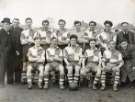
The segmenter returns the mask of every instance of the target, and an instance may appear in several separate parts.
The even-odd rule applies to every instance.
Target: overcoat
[[[6,71],[7,73],[7,82],[9,83],[13,83],[13,64],[12,62],[14,61],[14,57],[15,53],[12,40],[12,34],[11,36],[10,32],[8,32],[3,29],[1,29],[0,32],[0,84],[4,84],[5,74]]]

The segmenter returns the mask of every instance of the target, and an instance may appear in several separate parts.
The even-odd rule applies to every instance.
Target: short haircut
[[[115,29],[115,32],[120,32],[120,29]]]
[[[81,21],[74,21],[74,25],[79,24],[81,25]]]
[[[51,40],[51,41],[55,39],[56,40],[58,39],[56,37],[52,37]]]
[[[18,20],[19,22],[19,18],[14,18],[13,21],[16,20]]]
[[[32,18],[28,17],[25,19],[25,23],[27,20],[31,20],[32,22]]]
[[[49,20],[43,20],[42,22],[42,26],[45,22],[46,23],[49,25]]]
[[[129,25],[128,24],[130,23],[126,22],[122,22],[121,25],[122,26],[125,24]]]
[[[111,21],[107,20],[104,22],[104,25],[109,24],[112,28],[113,24]]]
[[[89,24],[89,26],[93,23],[95,27],[97,24],[95,21],[90,21]]]
[[[15,20],[19,22],[20,21],[19,18],[15,18],[11,21],[14,22]]]
[[[70,37],[70,41],[72,38],[76,38],[74,39],[78,40],[78,37],[74,34],[73,33]]]
[[[94,39],[91,39],[90,38],[89,43],[93,41],[96,42],[98,40]]]
[[[58,23],[59,25],[59,22],[64,22],[65,25],[66,23],[67,22],[63,19],[59,19]]]

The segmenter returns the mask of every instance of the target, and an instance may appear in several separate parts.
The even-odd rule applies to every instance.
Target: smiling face
[[[89,26],[91,30],[95,30],[96,25],[94,23],[90,23]]]
[[[62,29],[66,26],[64,25],[66,25],[64,21],[59,21],[58,24],[59,28]]]
[[[35,40],[35,46],[38,47],[40,46],[40,40],[41,39],[37,38]]]
[[[49,26],[49,22],[43,22],[42,25],[44,28],[48,28]]]
[[[96,41],[92,40],[92,42],[91,40],[89,44],[91,48],[95,48],[96,44]]]
[[[56,47],[57,45],[57,39],[55,38],[54,37],[51,41],[51,46]]]
[[[113,27],[111,25],[107,23],[106,25],[105,23],[105,31],[111,31],[111,27]]]
[[[126,21],[125,23],[121,24],[122,28],[125,30],[127,30],[129,25]]]
[[[20,23],[19,20],[20,19],[14,19],[12,24],[13,24],[14,27],[18,27]]]
[[[81,23],[77,23],[73,26],[75,26],[76,30],[80,30],[81,28]]]
[[[71,46],[75,46],[77,43],[77,39],[75,38],[71,38],[70,40]]]
[[[32,20],[31,19],[27,19],[25,22],[27,27],[30,28],[31,28],[32,24]]]

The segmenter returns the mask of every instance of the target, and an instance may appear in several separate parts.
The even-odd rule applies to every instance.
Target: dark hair
[[[81,25],[81,22],[79,21],[74,21],[74,25],[79,24]]]
[[[19,18],[15,18],[12,20],[19,20]]]
[[[44,22],[45,23],[49,24],[49,20],[43,20],[42,22],[42,26]]]
[[[123,22],[122,21],[121,26],[123,26],[123,24],[128,24],[126,25],[130,24],[127,22]]]
[[[25,23],[27,20],[31,20],[32,22],[32,18],[28,17],[25,19]]]
[[[104,22],[104,25],[109,24],[112,28],[113,24],[111,21],[107,20]]]
[[[95,27],[97,24],[95,21],[90,21],[89,24],[89,26],[93,23]]]
[[[89,43],[93,41],[96,42],[96,39],[91,39],[90,38]]]
[[[51,40],[51,41],[58,38],[55,37],[52,37]]]
[[[115,32],[120,32],[120,29],[115,29]]]
[[[64,22],[65,25],[66,23],[67,22],[63,19],[59,19],[58,24],[60,22]]]
[[[72,38],[76,38],[74,39],[78,40],[78,37],[74,34],[73,33],[70,37],[70,41]]]

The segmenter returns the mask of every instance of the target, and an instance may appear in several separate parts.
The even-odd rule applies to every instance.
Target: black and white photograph
[[[0,0],[0,102],[135,102],[135,0]]]

